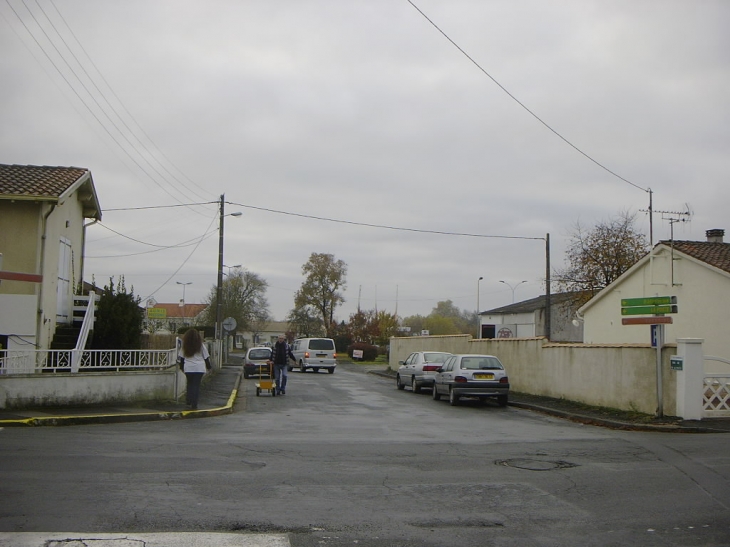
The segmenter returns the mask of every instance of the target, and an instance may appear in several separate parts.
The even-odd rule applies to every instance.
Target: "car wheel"
[[[256,388],[256,396],[259,396],[260,394],[260,390],[261,392],[260,388]]]
[[[300,373],[302,373],[306,372],[306,369],[303,363],[303,362],[300,361],[299,366],[300,367],[299,369]]]
[[[411,380],[411,384],[412,392],[415,393],[420,393],[421,389],[419,385],[416,380],[415,375]]]
[[[497,398],[498,404],[501,408],[507,406],[508,402],[508,395],[506,394],[504,395],[499,395]]]
[[[313,371],[316,373],[320,372],[319,371],[319,369],[320,368],[317,367],[313,368]]]
[[[405,386],[401,381],[401,379],[399,375],[396,375],[396,386],[398,390],[404,390]]]
[[[459,403],[459,395],[456,394],[453,389],[449,389],[449,402],[451,406],[457,406]]]
[[[294,367],[292,366],[287,366],[288,373],[289,372],[291,372],[292,371]]]
[[[333,374],[335,371],[335,369],[333,368],[329,368],[328,371],[329,374]]]
[[[244,370],[244,374],[243,375],[244,379],[249,379],[250,377],[250,373],[249,373]]]
[[[434,383],[432,390],[432,396],[433,400],[438,401],[440,400],[441,396],[441,394],[437,391],[436,386]]]

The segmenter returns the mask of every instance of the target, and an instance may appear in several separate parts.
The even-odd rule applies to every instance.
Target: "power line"
[[[233,202],[225,202],[240,207],[302,218],[337,223],[391,230],[454,236],[485,238],[516,239],[527,240],[544,240],[544,237],[508,236],[502,235],[494,235],[463,233],[442,231],[419,229],[367,223],[322,217],[289,212],[267,208],[254,206]]]
[[[485,75],[513,100],[546,128],[576,151],[599,167],[615,177],[644,192],[649,192],[650,189],[642,187],[619,175],[583,151],[552,127],[511,93],[490,74],[474,59],[452,39],[431,19],[419,8],[414,4],[412,0],[407,0],[425,19]]]

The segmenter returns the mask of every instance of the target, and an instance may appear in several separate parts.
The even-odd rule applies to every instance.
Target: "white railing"
[[[97,299],[94,291],[90,291],[88,297],[88,302],[85,311],[81,329],[77,343],[71,357],[71,369],[74,373],[79,371],[80,364],[89,334],[94,325],[95,317],[95,307]]]
[[[147,370],[162,370],[176,365],[176,349],[164,350],[5,350],[0,355],[0,374],[30,374],[64,372],[96,372]],[[74,355],[78,359],[77,370],[72,370],[74,366]]]
[[[705,374],[703,386],[703,415],[706,417],[730,417],[730,374]],[[715,361],[730,364],[730,360],[713,356],[704,356],[705,361]]]

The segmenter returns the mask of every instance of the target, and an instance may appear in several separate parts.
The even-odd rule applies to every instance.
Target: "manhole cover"
[[[559,460],[555,461],[551,460],[541,460],[522,458],[515,458],[517,459],[496,460],[494,464],[522,469],[537,471],[545,471],[557,469],[563,469],[577,467],[577,464]]]

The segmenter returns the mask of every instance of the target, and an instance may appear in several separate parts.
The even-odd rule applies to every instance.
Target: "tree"
[[[353,342],[362,342],[368,344],[373,344],[375,340],[379,335],[379,329],[376,314],[374,310],[365,311],[359,310],[355,313],[350,315],[348,323],[348,328]]]
[[[334,310],[345,301],[340,291],[346,289],[346,282],[347,264],[341,260],[335,260],[334,255],[321,253],[312,253],[309,259],[302,267],[302,272],[305,276],[305,280],[295,295],[295,309],[304,311],[298,312],[316,316],[321,320],[326,336],[331,336],[335,326],[334,319]]]
[[[614,281],[650,251],[644,234],[639,233],[634,226],[636,215],[628,212],[622,212],[617,216],[599,223],[591,230],[585,229],[579,222],[575,224],[566,253],[567,267],[554,271],[554,280],[556,288],[563,292],[575,292],[579,304],[586,302],[595,294]]]
[[[115,288],[113,276],[109,281],[109,285],[104,287],[99,300],[95,314],[95,320],[91,345],[95,349],[140,349],[144,311],[140,306],[141,298],[134,296],[133,287],[128,294],[125,284],[124,276],[120,276]]]
[[[323,336],[324,332],[321,319],[316,316],[311,308],[304,306],[304,307],[292,309],[287,316],[287,320],[299,337],[310,337]]]
[[[236,321],[238,330],[252,330],[252,326],[262,321],[266,321],[270,316],[268,309],[268,302],[265,296],[266,290],[268,286],[267,282],[256,274],[245,269],[236,268],[224,280],[222,286],[222,319],[233,317]],[[217,287],[213,286],[206,301],[208,305],[202,316],[202,321],[210,325],[215,324],[217,317]]]
[[[378,335],[374,342],[381,346],[385,346],[389,344],[390,338],[397,335],[398,323],[397,315],[384,311],[379,311],[376,315],[376,319],[378,331]]]

